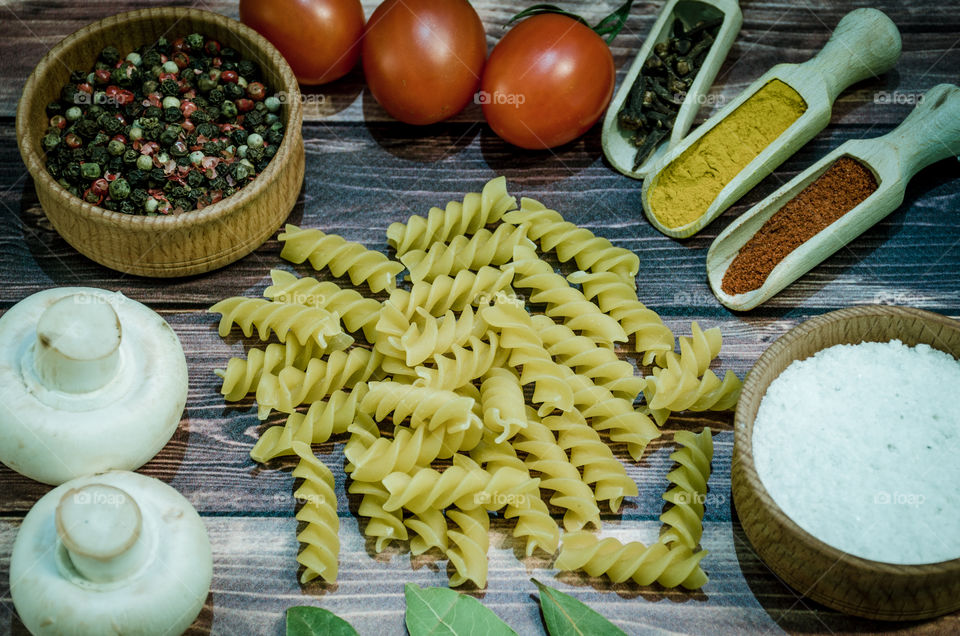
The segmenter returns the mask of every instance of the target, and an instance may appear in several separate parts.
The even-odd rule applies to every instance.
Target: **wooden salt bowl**
[[[744,531],[757,553],[772,571],[797,591],[829,607],[850,614],[874,619],[895,621],[926,619],[960,610],[960,558],[933,564],[912,565],[892,564],[855,557],[826,544],[802,529],[779,508],[764,487],[756,471],[752,449],[752,428],[761,400],[768,386],[792,361],[806,358],[832,345],[900,340],[911,347],[921,342],[960,358],[960,323],[939,314],[912,308],[888,306],[859,306],[834,311],[802,323],[780,338],[762,354],[745,381],[735,417],[735,444],[732,465],[732,490],[734,503]],[[957,532],[955,528],[944,528],[944,532]]]
[[[33,179],[41,206],[57,232],[79,252],[107,267],[127,273],[155,277],[185,276],[210,271],[235,261],[256,249],[280,227],[298,198],[304,174],[304,152],[302,136],[302,105],[297,81],[283,57],[265,38],[241,23],[215,13],[193,9],[169,7],[133,11],[105,18],[68,36],[45,55],[27,81],[17,109],[16,130],[21,155]],[[61,187],[46,170],[41,140],[48,126],[45,105],[57,98],[71,71],[90,69],[103,46],[114,45],[124,54],[163,35],[170,39],[196,32],[218,39],[224,46],[231,46],[258,65],[272,92],[280,93],[284,99],[281,112],[286,131],[277,153],[263,172],[242,190],[209,207],[174,216],[139,216],[110,211],[84,202]]]

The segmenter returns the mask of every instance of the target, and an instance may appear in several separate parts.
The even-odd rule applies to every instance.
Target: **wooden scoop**
[[[675,238],[686,238],[701,230],[765,177],[829,123],[833,103],[841,91],[853,83],[889,70],[895,63],[901,51],[901,39],[895,24],[880,10],[863,8],[852,11],[842,19],[824,47],[815,57],[802,64],[781,64],[774,67],[754,82],[729,104],[697,128],[680,143],[669,150],[650,170],[650,175],[644,182],[641,196],[644,210],[651,223],[662,233]],[[776,78],[795,90],[807,104],[807,110],[724,187],[700,217],[685,225],[671,228],[662,224],[650,207],[650,191],[656,187],[662,170],[766,84]]]
[[[627,176],[640,179],[645,177],[649,169],[666,150],[680,142],[687,133],[742,25],[742,15],[737,0],[667,0],[643,45],[639,50],[622,83],[606,112],[602,129],[602,145],[605,156],[614,168]],[[708,22],[723,18],[716,37],[679,109],[670,135],[638,169],[634,170],[637,147],[629,141],[634,132],[620,127],[618,115],[654,46],[669,39],[675,19],[680,19],[687,31],[700,21]]]
[[[903,201],[907,183],[920,170],[936,161],[960,154],[960,88],[950,84],[940,84],[931,89],[916,107],[896,129],[878,138],[847,141],[738,218],[715,239],[708,252],[706,265],[710,286],[721,303],[734,310],[749,310],[763,303],[898,207]],[[727,269],[742,247],[780,208],[821,175],[839,158],[844,156],[854,158],[870,169],[877,179],[878,187],[869,197],[789,254],[774,268],[761,286],[754,291],[733,295],[723,292],[721,285]]]

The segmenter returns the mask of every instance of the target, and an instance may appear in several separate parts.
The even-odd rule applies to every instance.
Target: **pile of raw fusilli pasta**
[[[400,262],[335,235],[289,225],[281,235],[283,258],[349,278],[353,285],[390,293],[384,303],[333,283],[275,270],[262,299],[237,297],[216,303],[222,337],[237,324],[246,336],[275,341],[230,360],[221,374],[223,395],[231,402],[255,394],[261,420],[275,410],[289,414],[285,424],[267,428],[250,454],[258,463],[282,456],[300,457],[293,476],[304,479],[295,494],[300,502],[302,580],[335,580],[338,567],[337,510],[332,474],[308,446],[349,433],[344,450],[351,479],[348,491],[361,497],[358,511],[378,552],[394,541],[408,541],[413,555],[439,548],[454,566],[450,585],[486,585],[490,511],[516,520],[512,535],[525,542],[527,556],[539,549],[557,556],[556,567],[640,583],[698,588],[708,580],[698,564],[706,553],[699,546],[712,451],[711,431],[676,433],[675,469],[670,473],[661,537],[650,546],[599,538],[587,527],[601,528],[600,505],[618,513],[623,497],[636,496],[639,490],[605,441],[624,444],[636,461],[673,410],[730,410],[737,401],[741,382],[729,370],[722,380],[708,368],[722,346],[719,330],[692,326],[692,336],[676,339],[657,314],[638,301],[635,284],[640,259],[528,198],[517,207],[500,177],[460,201],[390,226],[386,235]],[[630,346],[652,370],[648,378],[636,375],[632,364],[616,355],[615,345]],[[578,270],[565,278],[537,254],[537,246],[563,263],[573,261]],[[560,528],[550,508],[561,512],[565,536],[560,548]],[[397,287],[396,276],[408,270],[408,288]]]

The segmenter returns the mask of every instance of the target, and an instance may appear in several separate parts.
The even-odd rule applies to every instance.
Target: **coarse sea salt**
[[[855,556],[895,564],[935,563],[960,557],[960,361],[923,343],[912,348],[896,340],[890,342],[832,346],[805,360],[793,362],[769,385],[761,402],[753,427],[753,455],[758,476],[777,505],[804,530],[830,545]]]

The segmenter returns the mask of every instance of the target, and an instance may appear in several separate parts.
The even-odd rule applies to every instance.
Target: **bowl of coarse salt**
[[[960,610],[960,331],[960,322],[919,309],[887,306],[862,306],[838,310],[806,321],[780,338],[762,354],[744,383],[735,418],[735,444],[732,472],[733,499],[745,534],[767,567],[796,590],[826,606],[854,615],[883,620],[919,620]]]

